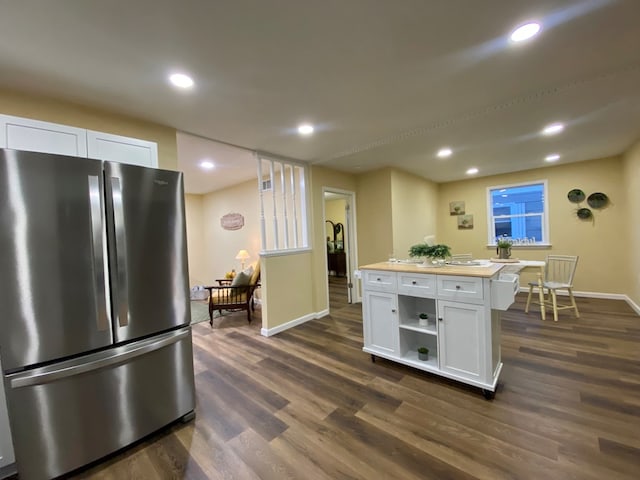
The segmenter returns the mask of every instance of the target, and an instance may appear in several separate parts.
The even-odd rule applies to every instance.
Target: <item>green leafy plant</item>
[[[420,319],[428,319],[428,314],[426,313],[420,313],[419,316]]]
[[[497,247],[500,248],[509,248],[512,246],[513,242],[509,240],[505,239],[499,239],[497,242]]]
[[[430,245],[426,243],[412,245],[409,250],[409,255],[412,257],[424,257],[439,258],[443,258],[447,257],[451,255],[450,247],[444,244]]]
[[[429,353],[429,349],[426,347],[419,347],[417,351],[422,354],[427,355]]]

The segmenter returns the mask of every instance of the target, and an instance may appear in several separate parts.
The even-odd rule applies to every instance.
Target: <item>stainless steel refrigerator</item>
[[[191,418],[195,403],[184,205],[182,173],[82,158],[0,149],[0,356],[18,470],[21,479],[51,478],[73,470],[138,440],[177,419]]]

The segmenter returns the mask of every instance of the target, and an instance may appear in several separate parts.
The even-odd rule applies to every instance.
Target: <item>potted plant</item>
[[[507,239],[499,239],[497,242],[497,247],[496,251],[499,259],[509,259],[511,252],[511,247],[513,242]]]
[[[422,326],[428,326],[428,314],[426,313],[420,313],[419,316],[419,325]]]
[[[419,360],[425,361],[429,361],[428,360],[429,349],[426,347],[419,347],[418,350],[418,356]]]
[[[425,258],[424,264],[427,265],[426,259],[431,258],[437,261],[431,264],[444,264],[444,259],[451,255],[450,247],[446,245],[442,244],[430,245],[426,243],[422,243],[411,246],[409,250],[409,255],[412,257],[421,257]]]

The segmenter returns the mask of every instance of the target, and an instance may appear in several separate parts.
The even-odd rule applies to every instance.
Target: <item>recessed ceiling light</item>
[[[466,172],[466,174],[473,175],[473,174],[477,174],[479,170],[477,169],[479,168],[471,167],[473,168],[469,168]]]
[[[510,38],[513,42],[520,42],[528,39],[534,36],[539,32],[541,27],[539,23],[534,22],[530,22],[521,26],[517,28],[511,33]]]
[[[214,168],[215,168],[215,166],[212,162],[208,161],[203,161],[200,163],[200,167],[206,170],[210,170]]]
[[[549,162],[553,162],[558,160],[560,157],[560,155],[558,154],[551,154],[545,157],[545,161]]]
[[[548,125],[542,130],[542,134],[547,135],[554,135],[559,133],[563,131],[564,127],[565,126],[561,123],[555,123]]]
[[[440,158],[445,158],[451,156],[452,152],[452,151],[450,148],[446,147],[441,149],[437,152],[437,156]]]
[[[190,88],[195,84],[192,78],[185,74],[179,73],[175,73],[170,75],[169,79],[172,84],[177,87],[185,89]]]
[[[302,135],[309,135],[313,133],[314,131],[314,127],[310,124],[302,124],[298,126],[298,133]]]

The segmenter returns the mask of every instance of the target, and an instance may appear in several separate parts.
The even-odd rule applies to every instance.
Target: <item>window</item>
[[[547,181],[538,181],[531,183],[491,187],[488,188],[488,207],[489,235],[488,244],[495,244],[499,236],[512,240],[515,245],[549,244],[548,234],[547,193]]]
[[[306,169],[304,165],[285,160],[275,159],[258,154],[258,183],[260,199],[260,222],[262,241],[262,253],[290,251],[308,248],[307,202],[306,195]]]

